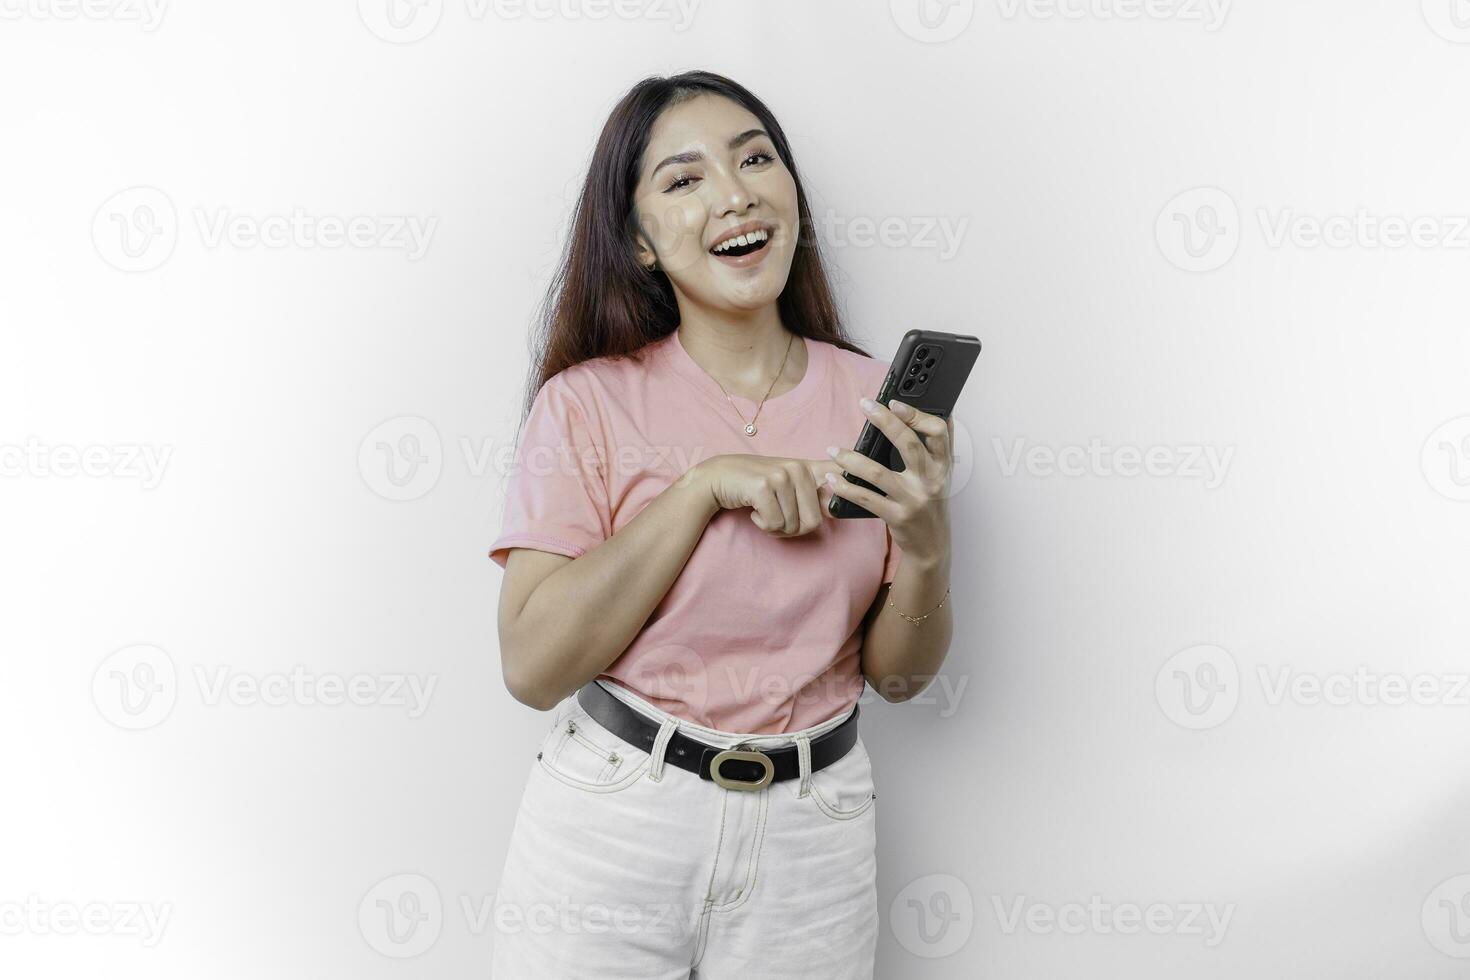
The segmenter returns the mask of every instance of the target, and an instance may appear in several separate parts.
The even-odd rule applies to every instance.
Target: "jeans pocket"
[[[567,785],[594,792],[610,792],[627,788],[647,769],[648,754],[626,743],[594,721],[574,697],[561,709],[538,754],[539,763],[545,771]]]
[[[808,797],[814,806],[829,818],[835,820],[850,820],[872,810],[876,797],[871,760],[860,736],[855,744],[841,759],[811,774]],[[799,792],[799,780],[790,780],[788,784],[794,793]]]

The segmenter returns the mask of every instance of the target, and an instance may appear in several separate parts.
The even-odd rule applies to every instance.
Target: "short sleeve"
[[[882,579],[883,583],[891,583],[895,579],[902,555],[902,550],[893,539],[891,532],[885,525],[885,531],[887,539],[887,549],[885,559],[885,565]]]
[[[605,458],[580,400],[559,375],[548,379],[533,400],[514,453],[499,536],[493,542],[488,556],[504,569],[511,548],[530,548],[577,558],[611,536],[611,520],[603,462]]]

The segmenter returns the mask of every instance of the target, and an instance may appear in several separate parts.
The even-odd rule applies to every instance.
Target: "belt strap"
[[[651,753],[661,725],[618,698],[594,680],[583,686],[577,693],[578,702],[598,724],[633,746]],[[668,740],[665,761],[713,782],[711,760],[726,749],[710,745],[676,730]],[[811,771],[815,772],[838,761],[856,744],[859,706],[854,704],[852,712],[839,726],[810,740]],[[800,777],[799,749],[796,744],[778,748],[751,750],[769,759],[773,770],[770,782]],[[721,764],[720,773],[726,780],[754,783],[763,779],[765,766],[758,760],[727,758]]]

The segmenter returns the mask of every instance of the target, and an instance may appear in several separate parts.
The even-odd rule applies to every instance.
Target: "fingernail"
[[[905,403],[895,400],[890,400],[888,407],[897,415],[902,418],[908,417],[912,408]]]
[[[877,406],[877,403],[871,399],[865,397],[860,400],[860,405],[863,410],[870,413],[876,410]]]
[[[826,449],[827,454],[832,457],[835,457],[839,451],[837,446],[827,446]]]
[[[838,481],[837,474],[828,472],[825,477],[825,479],[828,484],[832,486],[836,485]]]

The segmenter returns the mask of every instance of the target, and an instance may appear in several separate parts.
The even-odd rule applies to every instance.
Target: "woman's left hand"
[[[952,462],[953,421],[917,410],[896,400],[890,400],[891,408],[865,398],[861,405],[868,418],[899,451],[906,469],[901,473],[852,450],[829,446],[828,455],[849,473],[881,489],[887,497],[857,485],[837,474],[828,475],[832,492],[859,505],[885,521],[902,552],[918,561],[939,561],[947,555],[950,545],[948,502]]]

